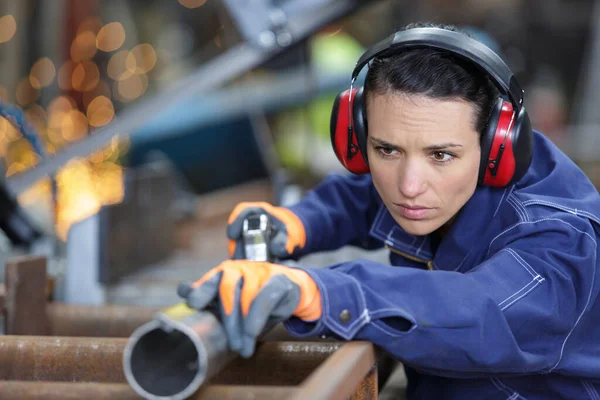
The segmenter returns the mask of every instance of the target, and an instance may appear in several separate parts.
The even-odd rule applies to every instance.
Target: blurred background
[[[342,170],[331,149],[329,130],[330,109],[337,92],[348,87],[351,69],[364,49],[410,22],[427,21],[454,24],[467,30],[502,55],[525,89],[525,102],[535,129],[542,131],[584,169],[594,183],[600,184],[599,140],[600,68],[600,0],[378,0],[262,0],[1,0],[0,5],[0,171],[1,178],[0,245],[1,264],[16,255],[41,254],[47,257],[53,299],[84,304],[126,303],[164,306],[177,300],[174,289],[180,280],[194,279],[227,256],[225,230],[227,215],[240,201],[267,201],[282,205],[291,204],[328,173]],[[306,264],[318,266],[358,254],[354,249],[308,257]],[[381,252],[370,256],[386,259]]]

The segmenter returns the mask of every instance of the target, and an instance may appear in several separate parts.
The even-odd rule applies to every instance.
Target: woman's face
[[[440,100],[418,95],[392,93],[383,95],[374,94],[367,97],[367,110],[368,132],[367,148],[369,165],[374,184],[387,208],[397,223],[407,232],[414,235],[426,235],[438,229],[456,215],[473,194],[476,188],[480,161],[480,147],[479,136],[474,127],[474,106],[462,100]]]

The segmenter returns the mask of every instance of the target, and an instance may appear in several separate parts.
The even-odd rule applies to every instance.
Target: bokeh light
[[[101,28],[97,35],[96,40],[96,47],[100,50],[107,52],[110,52],[119,49],[123,45],[126,36],[125,31],[121,23],[117,22],[113,22],[105,25]]]
[[[67,61],[59,68],[58,75],[58,80],[59,88],[65,91],[68,91],[73,89],[72,83],[72,79],[75,68],[78,66],[78,63],[71,61]]]
[[[131,53],[135,59],[136,67],[136,73],[146,73],[153,69],[156,63],[157,59],[156,53],[154,49],[150,44],[145,43],[137,46],[132,49]]]
[[[76,107],[76,103],[74,99],[65,95],[63,95],[58,97],[51,101],[47,108],[48,114],[59,112],[65,112],[70,110]]]
[[[54,64],[48,57],[44,57],[35,62],[31,69],[29,77],[30,83],[33,88],[38,89],[48,86],[52,83],[56,75],[56,70]]]
[[[18,139],[20,136],[20,134],[11,122],[4,118],[0,116],[0,132],[1,142],[11,142]]]
[[[107,72],[108,76],[114,80],[123,80],[128,78],[135,73],[137,64],[135,56],[130,52],[126,50],[121,50],[113,55],[110,59],[107,68]]]
[[[75,40],[72,42],[70,52],[72,59],[77,62],[91,59],[95,55],[97,51],[96,44],[96,35],[93,31],[86,30],[76,36]]]
[[[111,98],[111,90],[109,85],[104,80],[100,80],[94,89],[83,93],[82,100],[83,108],[86,109],[88,108],[90,103],[99,96],[103,96],[109,99]]]
[[[72,78],[72,85],[73,89],[83,92],[93,90],[97,85],[100,79],[100,73],[98,68],[94,62],[86,60],[77,65],[73,71]]]
[[[77,35],[81,34],[88,31],[93,33],[95,36],[99,32],[103,25],[102,21],[99,17],[93,16],[94,17],[89,17],[82,21],[79,25],[77,29]]]
[[[179,3],[185,7],[191,9],[199,7],[205,4],[206,2],[206,0],[179,0]]]
[[[12,15],[6,15],[1,17],[0,18],[0,43],[6,42],[12,39],[16,32],[17,26],[15,19]]]
[[[140,96],[145,93],[148,85],[148,81],[145,74],[140,74],[138,75],[132,75],[126,79],[115,82],[116,88],[116,93],[118,93],[114,96],[123,102],[129,102],[134,100]],[[113,88],[113,93],[115,92]]]
[[[76,141],[81,139],[86,136],[88,129],[88,122],[86,117],[81,111],[73,109],[64,114],[61,123],[61,133],[64,138],[68,141]]]
[[[103,126],[110,122],[113,118],[115,113],[113,104],[110,99],[104,96],[98,96],[91,102],[87,108],[87,118],[90,126],[97,127]]]

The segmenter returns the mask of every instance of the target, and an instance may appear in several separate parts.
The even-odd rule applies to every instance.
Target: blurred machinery
[[[242,74],[304,43],[307,37],[323,26],[369,2],[362,0],[260,1],[252,3],[252,11],[245,10],[246,1],[224,0],[223,4],[231,14],[243,41],[203,64],[195,71],[155,96],[143,98],[125,108],[118,116],[102,120],[90,134],[39,160],[35,166],[11,173],[3,184],[4,192],[14,206],[3,208],[9,215],[1,228],[16,241],[30,241],[42,234],[30,224],[27,232],[15,199],[26,195],[44,179],[51,177],[49,184],[58,187],[57,232],[66,243],[64,261],[51,271],[58,271],[55,297],[66,301],[90,304],[103,304],[111,298],[106,288],[143,267],[156,264],[174,251],[173,239],[177,221],[196,212],[198,204],[190,193],[203,194],[262,179],[272,183],[269,189],[273,203],[291,201],[281,188],[287,183],[266,129],[265,113],[310,100],[323,91],[335,91],[346,84],[347,75],[327,73],[316,75],[309,69],[297,69],[279,73],[277,81],[257,80],[250,84],[223,85]],[[53,115],[69,116],[70,128],[83,115],[66,97],[53,101],[49,123],[53,124]],[[90,102],[87,117],[90,124],[113,108],[99,104],[95,114],[90,114]],[[76,202],[67,202],[59,196],[69,193],[68,188],[81,191]],[[166,157],[163,163],[147,162],[158,151]],[[117,163],[115,157],[127,152],[126,169]],[[44,253],[54,266],[56,245]],[[110,48],[108,43],[103,43],[98,32],[95,46]],[[78,53],[71,46],[71,57],[81,57]],[[94,183],[81,186],[94,176]],[[211,173],[193,174],[200,169]],[[23,223],[18,231],[14,221]],[[65,119],[59,127],[65,129]]]

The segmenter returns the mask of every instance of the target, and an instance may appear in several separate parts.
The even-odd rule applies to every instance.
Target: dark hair
[[[440,50],[425,48],[419,48],[410,50],[384,58],[374,58],[367,72],[364,88],[366,100],[371,93],[378,94],[386,94],[393,92],[421,95],[437,99],[461,99],[473,104],[475,108],[475,130],[481,135],[486,127],[487,122],[499,96],[499,92],[487,76],[479,68],[468,61],[458,58],[450,53]],[[470,36],[451,25],[441,25],[429,23],[408,24],[404,29],[410,29],[420,27],[435,27],[463,33]]]

